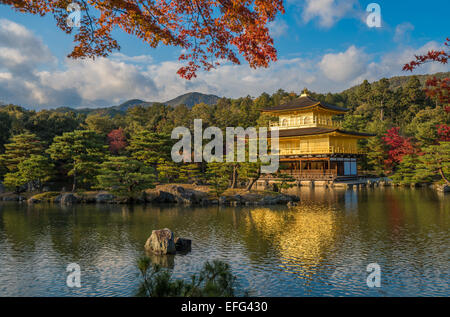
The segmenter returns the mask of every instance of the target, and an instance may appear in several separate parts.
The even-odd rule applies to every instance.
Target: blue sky
[[[115,105],[132,98],[154,101],[165,101],[187,92],[196,91],[229,97],[256,96],[263,92],[273,93],[279,88],[298,92],[305,87],[318,92],[337,92],[359,83],[365,79],[372,81],[385,77],[408,74],[401,71],[402,64],[412,59],[414,53],[422,53],[432,48],[440,48],[446,37],[450,35],[450,20],[447,15],[450,10],[450,0],[441,0],[424,2],[416,0],[377,1],[381,8],[382,28],[369,28],[366,23],[366,6],[373,1],[342,0],[285,0],[286,13],[279,16],[270,28],[278,51],[278,61],[266,69],[251,70],[244,60],[241,66],[227,64],[210,72],[200,72],[197,79],[189,81],[179,78],[176,72],[180,65],[178,59],[181,49],[163,46],[153,49],[121,31],[114,32],[122,50],[108,58],[92,61],[74,61],[66,58],[73,45],[71,37],[58,29],[51,17],[42,17],[18,13],[5,6],[0,6],[0,102],[20,104],[32,108],[46,108],[59,106],[88,107]],[[429,64],[415,73],[429,73],[449,70],[448,66]]]

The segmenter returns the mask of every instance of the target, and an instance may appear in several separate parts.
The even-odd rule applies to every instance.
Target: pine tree
[[[291,183],[295,181],[295,178],[294,178],[290,175],[282,173],[279,173],[275,175],[281,182],[279,186],[281,190],[291,188],[295,186],[296,185]]]
[[[18,164],[16,172],[7,173],[5,176],[5,185],[8,187],[13,187],[15,188],[20,187],[26,184],[30,184],[34,187],[35,186],[41,191],[44,183],[50,179],[53,173],[53,165],[46,156],[32,154],[29,158],[23,161]],[[28,188],[31,190],[32,188]]]
[[[180,172],[179,179],[180,181],[190,183],[195,183],[193,184],[199,183],[202,179],[202,174],[200,173],[200,169],[198,164],[194,163],[190,164],[183,164],[180,168]]]
[[[178,165],[171,160],[166,160],[162,158],[160,158],[158,162],[156,170],[157,170],[158,174],[158,180],[163,183],[172,183],[176,181],[179,177],[180,175],[180,170]]]
[[[91,184],[95,181],[95,177],[98,173],[98,165],[102,160],[106,153],[107,147],[104,143],[104,137],[93,131],[85,130],[76,130],[73,132],[68,132],[60,136],[55,137],[53,143],[47,151],[53,160],[61,160],[68,170],[67,175],[73,177],[73,185],[72,192],[77,189],[78,183]]]
[[[16,135],[11,138],[9,143],[5,144],[5,153],[0,156],[0,160],[2,161],[2,165],[6,167],[11,173],[17,171],[19,163],[20,163],[29,158],[33,154],[41,154],[44,150],[44,145],[42,141],[35,135],[30,133],[26,133],[22,134]]]
[[[173,142],[170,137],[170,135],[152,132],[144,130],[136,133],[131,136],[130,143],[126,150],[131,152],[132,157],[146,164],[149,164],[155,167],[161,158],[167,161],[171,161],[171,150]]]
[[[145,166],[142,162],[123,156],[110,156],[107,161],[103,162],[100,166],[101,168],[97,177],[98,184],[98,188],[107,190],[120,197],[125,197],[131,199],[135,199],[141,194],[143,190],[154,187],[155,173],[153,168]]]
[[[261,163],[259,162],[251,163],[253,162],[244,162],[239,165],[239,177],[247,182],[246,191],[250,191],[258,179],[260,178],[261,174]]]
[[[391,177],[394,182],[401,185],[406,185],[413,184],[426,180],[422,177],[418,177],[417,172],[417,167],[419,163],[419,158],[415,155],[411,154],[403,156],[402,161],[398,165],[395,173]]]
[[[428,146],[421,150],[425,153],[419,157],[420,161],[419,167],[420,171],[419,176],[423,178],[439,175],[446,184],[450,186],[450,181],[449,177],[450,173],[450,141],[441,141],[438,145],[434,145]]]
[[[376,136],[368,140],[367,151],[367,158],[368,168],[374,171],[376,175],[384,175],[385,171],[385,161],[387,158],[387,147],[380,137]]]
[[[229,167],[226,163],[220,162],[210,162],[207,166],[207,175],[208,181],[211,186],[211,191],[216,197],[220,197],[221,194],[227,189],[229,185],[230,173]]]

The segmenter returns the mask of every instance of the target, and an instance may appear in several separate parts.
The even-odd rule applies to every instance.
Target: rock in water
[[[174,240],[174,236],[173,232],[169,229],[165,228],[160,230],[153,230],[151,235],[148,239],[145,244],[145,248],[151,251],[156,254],[176,254],[176,249]]]
[[[107,192],[101,192],[97,194],[95,199],[97,203],[109,203],[113,201],[115,197],[114,195]]]
[[[450,192],[450,186],[448,185],[439,185],[435,188],[440,192],[446,193]]]
[[[66,194],[62,194],[57,197],[56,197],[54,201],[57,203],[60,203],[64,205],[68,205],[76,203],[78,203],[79,200],[78,199],[74,194],[68,193]]]
[[[175,243],[176,251],[183,252],[190,252],[191,250],[191,240],[183,238],[178,237],[176,238],[175,239]]]
[[[26,201],[30,204],[36,203],[40,203],[42,201],[33,197],[30,198]]]

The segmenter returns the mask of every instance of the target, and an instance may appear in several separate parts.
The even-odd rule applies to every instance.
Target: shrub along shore
[[[21,194],[11,192],[0,194],[0,200],[26,202],[30,204],[39,203],[53,203],[66,205],[82,203],[119,204],[143,204],[147,203],[152,204],[173,204],[206,206],[211,205],[246,206],[265,205],[294,205],[299,201],[298,197],[277,192],[239,189],[230,189],[226,191],[219,197],[212,194],[209,186],[196,186],[189,184],[165,184],[163,185],[158,185],[154,188],[143,191],[140,196],[133,198],[126,198],[115,195],[106,191],[80,191],[75,193],[69,192],[58,192],[52,191],[41,193],[26,192]]]

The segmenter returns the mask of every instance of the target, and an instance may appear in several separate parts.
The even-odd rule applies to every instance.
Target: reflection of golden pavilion
[[[333,116],[347,113],[347,109],[321,102],[310,97],[305,90],[300,97],[285,104],[265,109],[261,111],[279,118],[277,122],[271,122],[270,127],[279,129],[279,144],[281,168],[284,173],[290,174],[299,180],[304,179],[332,180],[338,178],[353,178],[357,176],[357,160],[363,153],[358,149],[357,141],[372,136],[371,134],[341,130],[339,123],[333,120]]]
[[[296,210],[280,211],[263,208],[251,210],[247,219],[247,224],[250,230],[255,230],[262,235],[262,239],[266,240],[270,240],[275,249],[280,253],[283,270],[294,273],[300,273],[299,275],[303,277],[312,275],[315,269],[320,262],[326,249],[333,241],[336,228],[335,225],[336,220],[333,210],[328,207],[315,204],[308,206],[299,206]]]

